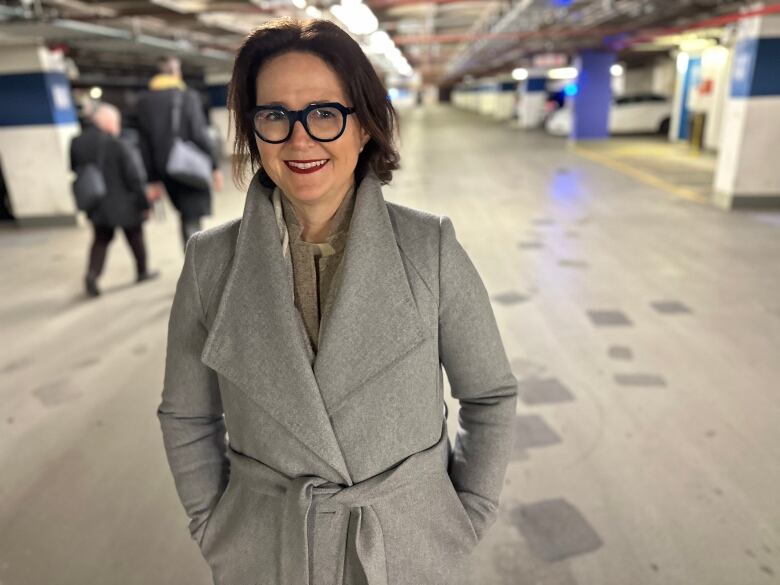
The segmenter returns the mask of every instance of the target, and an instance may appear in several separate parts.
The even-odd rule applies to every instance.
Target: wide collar
[[[234,259],[211,330],[202,353],[203,362],[237,385],[251,398],[335,470],[347,485],[352,481],[329,418],[371,378],[420,344],[426,337],[406,275],[379,181],[372,173],[361,181],[356,193],[353,215],[338,277],[334,283],[332,307],[321,325],[320,349],[312,369],[299,328],[271,200],[272,190],[261,185],[256,174],[250,186],[237,239]]]

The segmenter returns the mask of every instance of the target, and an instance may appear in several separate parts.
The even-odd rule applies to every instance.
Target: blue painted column
[[[546,92],[546,76],[542,75],[530,75],[520,86],[519,109],[518,114],[519,124],[521,128],[536,128],[540,126],[544,120],[545,114]]]
[[[70,188],[71,180],[69,153],[70,140],[80,131],[71,96],[70,84],[64,72],[64,64],[60,56],[43,46],[5,46],[0,54],[0,161],[9,195],[11,210],[20,225],[75,224],[77,214]]]
[[[577,82],[577,92],[573,102],[573,120],[571,138],[575,140],[583,140],[604,139],[609,136],[609,116],[612,96],[610,67],[615,63],[615,53],[591,50],[581,52],[576,61],[576,67],[579,72]]]
[[[744,208],[780,208],[780,166],[776,162],[780,133],[780,15],[749,17],[740,21],[733,56],[729,95],[726,104],[722,126],[721,144],[715,178],[715,204],[727,209]]]

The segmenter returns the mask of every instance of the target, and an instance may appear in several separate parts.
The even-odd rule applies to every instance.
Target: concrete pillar
[[[209,99],[209,116],[212,126],[216,129],[219,139],[224,146],[222,152],[225,157],[229,157],[232,152],[233,146],[233,136],[227,105],[228,86],[230,81],[230,73],[219,72],[221,73],[207,73],[205,77]]]
[[[70,86],[61,57],[42,46],[5,46],[0,54],[0,163],[7,187],[12,213],[20,225],[42,225],[75,224],[77,213],[71,191],[71,180],[69,153],[70,141],[80,131],[71,97]]]
[[[588,50],[581,52],[577,59],[576,67],[579,72],[577,82],[577,93],[573,101],[573,121],[571,139],[578,140],[606,139],[609,135],[609,116],[612,97],[610,68],[615,62],[615,53],[600,51]]]
[[[546,75],[530,75],[519,87],[518,121],[521,128],[538,128],[543,122],[545,114],[546,92]]]
[[[737,33],[732,66],[730,90],[726,105],[723,123],[721,145],[715,179],[715,203],[724,208],[780,208],[780,168],[775,161],[780,133],[780,14],[747,18],[741,21]]]

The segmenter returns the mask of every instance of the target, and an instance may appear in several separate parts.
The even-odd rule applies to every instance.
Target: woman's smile
[[[330,159],[311,159],[309,160],[286,160],[284,161],[289,170],[297,174],[310,174],[318,172],[326,166]]]

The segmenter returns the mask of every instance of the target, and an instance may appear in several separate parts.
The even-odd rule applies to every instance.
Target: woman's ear
[[[361,145],[360,152],[362,152],[371,137],[370,136],[365,130],[361,128]]]

